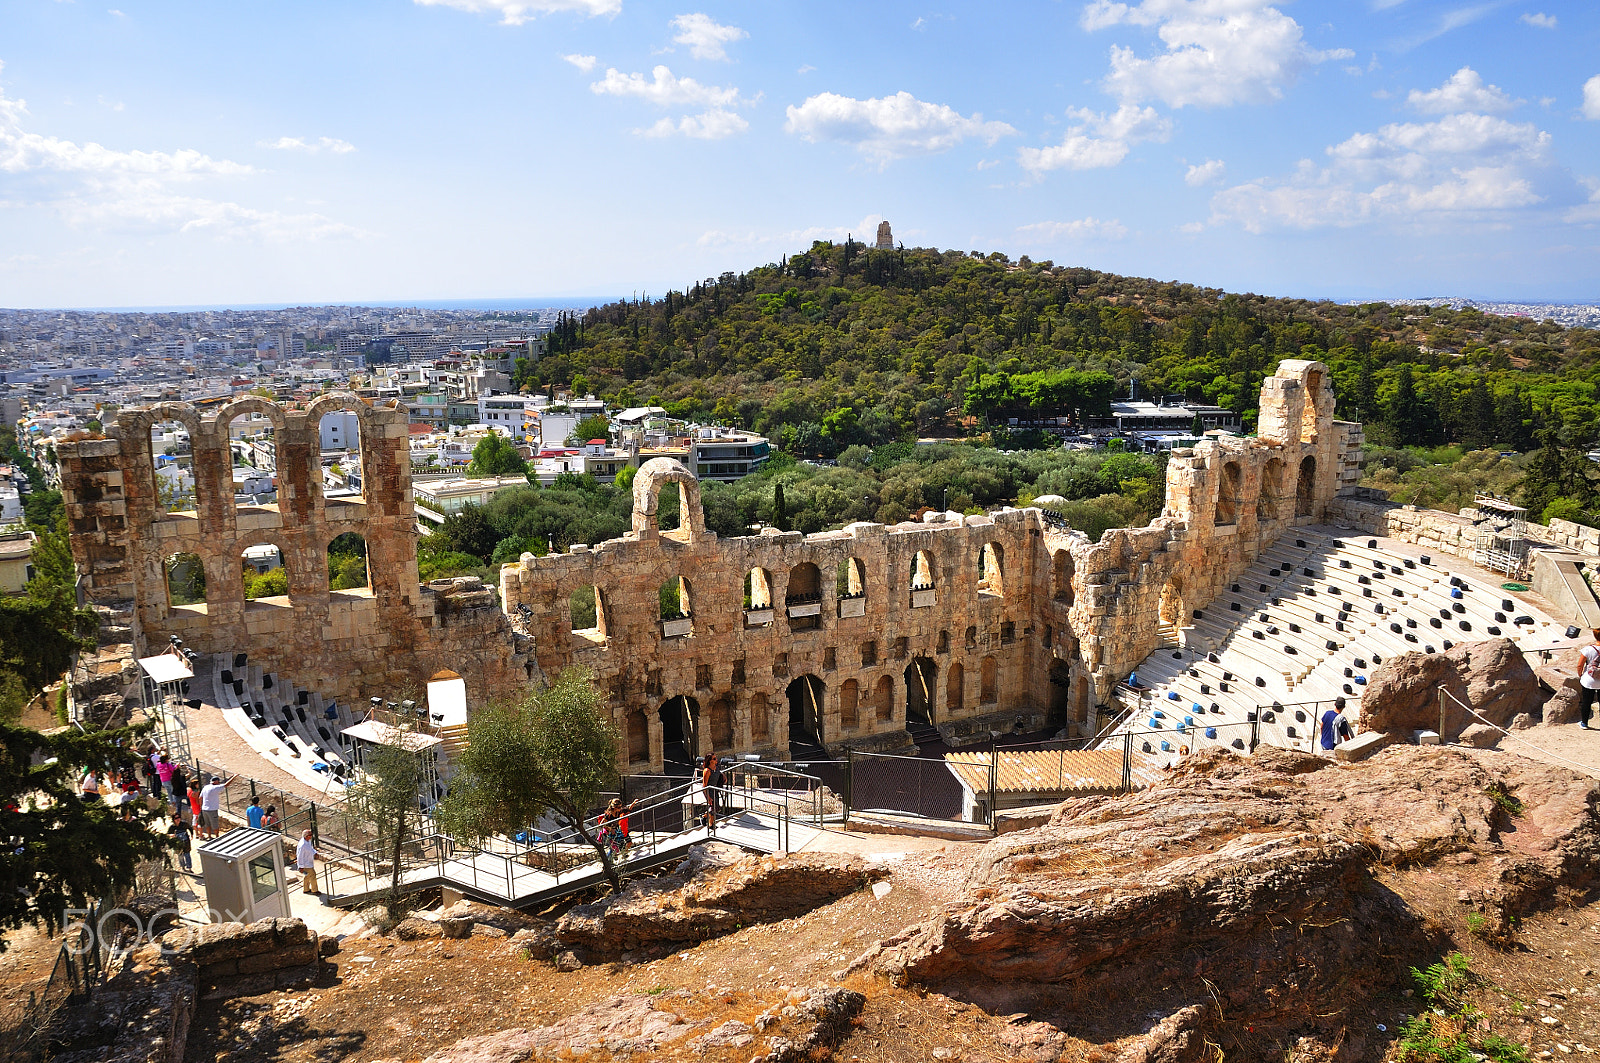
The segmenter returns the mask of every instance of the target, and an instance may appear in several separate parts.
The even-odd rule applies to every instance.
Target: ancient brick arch
[[[372,502],[375,468],[373,451],[377,445],[374,428],[375,409],[352,392],[332,392],[318,397],[309,404],[305,413],[305,428],[317,440],[311,460],[315,466],[307,470],[307,488],[319,507],[326,505],[318,456],[320,456],[320,423],[323,416],[332,412],[347,411],[356,413],[361,464],[362,502]]]
[[[668,537],[692,544],[706,535],[699,482],[685,466],[673,459],[654,458],[641,465],[633,483],[634,502],[632,528],[635,535],[661,534],[658,523],[659,493],[666,484],[676,484],[680,491],[680,526],[677,531],[665,533]]]
[[[120,490],[128,500],[130,515],[142,519],[155,519],[165,514],[155,477],[155,465],[150,436],[153,425],[166,422],[180,422],[189,431],[193,472],[196,482],[195,512],[203,524],[214,524],[223,519],[222,512],[214,511],[215,495],[199,491],[203,467],[217,464],[208,444],[212,434],[211,428],[192,405],[180,402],[164,402],[153,406],[120,410],[113,429],[124,447],[124,482]],[[231,460],[224,464],[231,470]]]

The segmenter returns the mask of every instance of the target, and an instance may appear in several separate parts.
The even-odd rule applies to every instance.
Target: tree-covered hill
[[[689,291],[609,304],[562,320],[545,360],[519,366],[522,387],[571,386],[626,404],[660,404],[676,415],[732,423],[772,435],[792,453],[830,456],[852,444],[874,445],[915,435],[960,434],[958,415],[1093,413],[1136,380],[1139,395],[1177,394],[1234,408],[1252,427],[1260,381],[1285,357],[1315,357],[1332,365],[1342,416],[1366,421],[1376,442],[1531,448],[1534,424],[1559,426],[1564,443],[1586,443],[1600,433],[1600,332],[1465,310],[1273,298],[1007,258],[1004,254],[905,248],[889,251],[821,242],[775,263],[695,284]]]

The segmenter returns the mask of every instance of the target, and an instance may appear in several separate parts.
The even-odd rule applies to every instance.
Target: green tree
[[[258,574],[247,568],[245,598],[250,599],[286,595],[288,591],[287,574],[283,567],[277,567]]]
[[[467,471],[468,476],[491,477],[525,474],[527,470],[527,463],[515,445],[509,439],[491,431],[475,446]]]
[[[458,839],[476,845],[493,835],[511,835],[529,828],[549,815],[595,850],[613,891],[621,889],[620,874],[586,818],[601,792],[615,782],[619,739],[606,706],[607,697],[596,688],[592,673],[580,666],[563,670],[552,685],[512,701],[495,702],[477,709],[468,720],[467,744],[459,758],[459,770],[454,785],[438,809],[438,820],[445,830]]]
[[[580,444],[596,439],[608,439],[609,431],[609,423],[603,414],[596,413],[584,417],[577,422],[572,433],[568,438]]]
[[[367,747],[362,757],[360,781],[345,792],[351,811],[376,826],[379,843],[387,849],[391,872],[390,883],[384,895],[384,905],[391,922],[404,918],[407,903],[402,884],[405,846],[418,836],[420,816],[419,790],[427,779],[422,757],[430,754],[425,751],[408,748],[408,744],[417,737],[413,732],[402,730],[392,736],[393,740]]]
[[[42,927],[47,934],[59,933],[69,909],[81,909],[132,886],[139,863],[159,857],[167,843],[140,823],[122,823],[112,806],[100,800],[83,800],[75,793],[75,784],[87,768],[105,769],[132,760],[132,742],[149,727],[85,733],[69,728],[51,735],[0,722],[0,837],[7,839],[5,859],[0,859],[0,934],[29,925]],[[0,952],[7,946],[4,937],[0,936]]]
[[[7,673],[17,676],[29,697],[56,680],[69,668],[76,653],[93,646],[97,620],[93,610],[78,609],[72,585],[34,578],[23,595],[0,598],[0,675]]]
[[[773,525],[780,530],[787,531],[789,527],[787,507],[783,482],[779,482],[774,485],[773,498]]]

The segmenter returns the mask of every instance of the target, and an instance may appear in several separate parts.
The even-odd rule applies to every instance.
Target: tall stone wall
[[[625,538],[502,568],[502,598],[532,635],[545,674],[574,663],[589,667],[609,690],[630,767],[660,766],[667,735],[680,735],[691,753],[785,749],[793,736],[864,748],[903,742],[908,715],[941,725],[1042,714],[1089,723],[1118,681],[1160,643],[1162,624],[1181,625],[1288,528],[1323,520],[1360,447],[1359,426],[1335,422],[1329,372],[1320,362],[1286,361],[1263,387],[1261,433],[1257,438],[1217,437],[1172,455],[1164,515],[1145,528],[1109,530],[1097,544],[1050,521],[1039,509],[1008,510],[980,518],[937,513],[921,524],[854,524],[841,531],[808,536],[769,530],[761,536],[720,541],[701,524],[698,485],[684,467],[661,458],[646,464],[636,478],[633,529]],[[685,526],[663,533],[656,517],[660,490],[680,489]],[[661,587],[681,580],[689,603],[687,620],[661,620]],[[574,630],[573,593],[596,599],[596,626]]]
[[[185,403],[123,409],[102,439],[70,442],[58,447],[72,549],[87,594],[98,602],[132,602],[132,645],[140,655],[176,634],[190,647],[206,653],[247,652],[252,660],[330,695],[346,699],[421,685],[432,672],[449,667],[466,677],[473,696],[484,697],[527,678],[527,657],[489,589],[455,580],[419,586],[406,411],[396,404],[374,407],[348,392],[321,396],[303,409],[289,409],[256,397],[240,398],[206,415]],[[277,504],[235,505],[228,426],[237,416],[263,416],[272,428],[277,451]],[[320,459],[319,419],[335,409],[355,412],[359,427],[363,495],[353,499],[325,497]],[[170,513],[159,495],[149,440],[153,423],[179,421],[190,431],[195,488],[194,508]],[[364,538],[370,585],[360,590],[330,590],[326,555],[333,540],[346,533]],[[288,595],[247,600],[242,552],[259,544],[277,547],[288,582]],[[203,604],[175,605],[167,587],[167,559],[193,553],[203,566],[206,590]]]

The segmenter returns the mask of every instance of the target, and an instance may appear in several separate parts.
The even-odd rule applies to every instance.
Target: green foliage
[[[391,879],[384,901],[389,918],[395,922],[405,917],[406,896],[401,884],[404,847],[418,835],[419,789],[425,782],[424,766],[419,755],[404,746],[408,733],[402,733],[392,742],[370,746],[363,752],[359,782],[346,791],[348,806],[355,814],[376,826],[379,843],[385,850],[391,867]]]
[[[493,477],[526,474],[528,465],[513,442],[495,432],[489,432],[474,448],[467,470],[467,475],[474,477]]]
[[[339,536],[330,543],[328,550],[328,574],[330,590],[360,589],[368,587],[368,577],[365,540],[359,533],[349,532]]]
[[[56,680],[69,667],[76,652],[93,646],[97,620],[93,610],[78,609],[71,585],[48,582],[37,578],[29,583],[24,594],[0,598],[0,678],[9,673],[17,677],[29,696]]]
[[[1363,485],[1386,491],[1394,501],[1453,513],[1472,505],[1476,494],[1485,493],[1510,496],[1523,480],[1524,458],[1504,457],[1493,449],[1464,453],[1457,448],[1436,448],[1430,451],[1419,448],[1398,449],[1375,447],[1365,450]]]
[[[1427,1009],[1406,1021],[1401,1029],[1397,1049],[1397,1063],[1473,1063],[1486,1057],[1492,1063],[1528,1063],[1526,1047],[1493,1033],[1479,1033],[1481,1014],[1468,1003],[1466,994],[1481,982],[1461,953],[1451,953],[1423,970],[1409,969]]]
[[[589,415],[579,420],[569,438],[574,440],[581,444],[597,439],[608,439],[609,433],[609,423],[605,416],[597,413]]]
[[[133,884],[138,863],[159,857],[166,843],[140,823],[121,823],[113,807],[99,800],[85,801],[77,796],[75,784],[87,767],[106,768],[134,762],[133,742],[149,726],[113,731],[84,733],[72,728],[50,736],[0,721],[0,836],[7,839],[5,860],[0,860],[0,933],[29,925],[41,926],[50,935],[59,932],[67,909],[82,909]]]
[[[64,682],[58,686],[57,691],[55,709],[55,714],[58,725],[67,726],[69,722],[68,685]]]
[[[608,853],[584,819],[602,791],[614,783],[619,737],[611,723],[606,696],[595,687],[592,674],[579,666],[563,670],[550,687],[524,695],[520,700],[496,702],[477,709],[468,720],[467,746],[459,755],[459,773],[450,792],[438,808],[438,820],[447,832],[461,840],[476,844],[493,835],[511,835],[531,828],[548,814],[596,849],[613,889],[620,889],[620,880]]]
[[[202,559],[196,554],[189,551],[167,556],[164,563],[171,605],[204,604],[206,593],[206,580]]]
[[[1494,782],[1484,788],[1483,793],[1502,811],[1508,816],[1515,817],[1522,815],[1525,811],[1525,807],[1522,801],[1506,789],[1502,783]]]
[[[23,500],[24,518],[29,527],[38,532],[54,532],[62,527],[65,513],[61,492],[57,490],[46,490],[28,494]]]
[[[288,594],[287,572],[281,567],[274,568],[262,573],[255,573],[248,566],[246,569],[245,596],[248,600]]]

